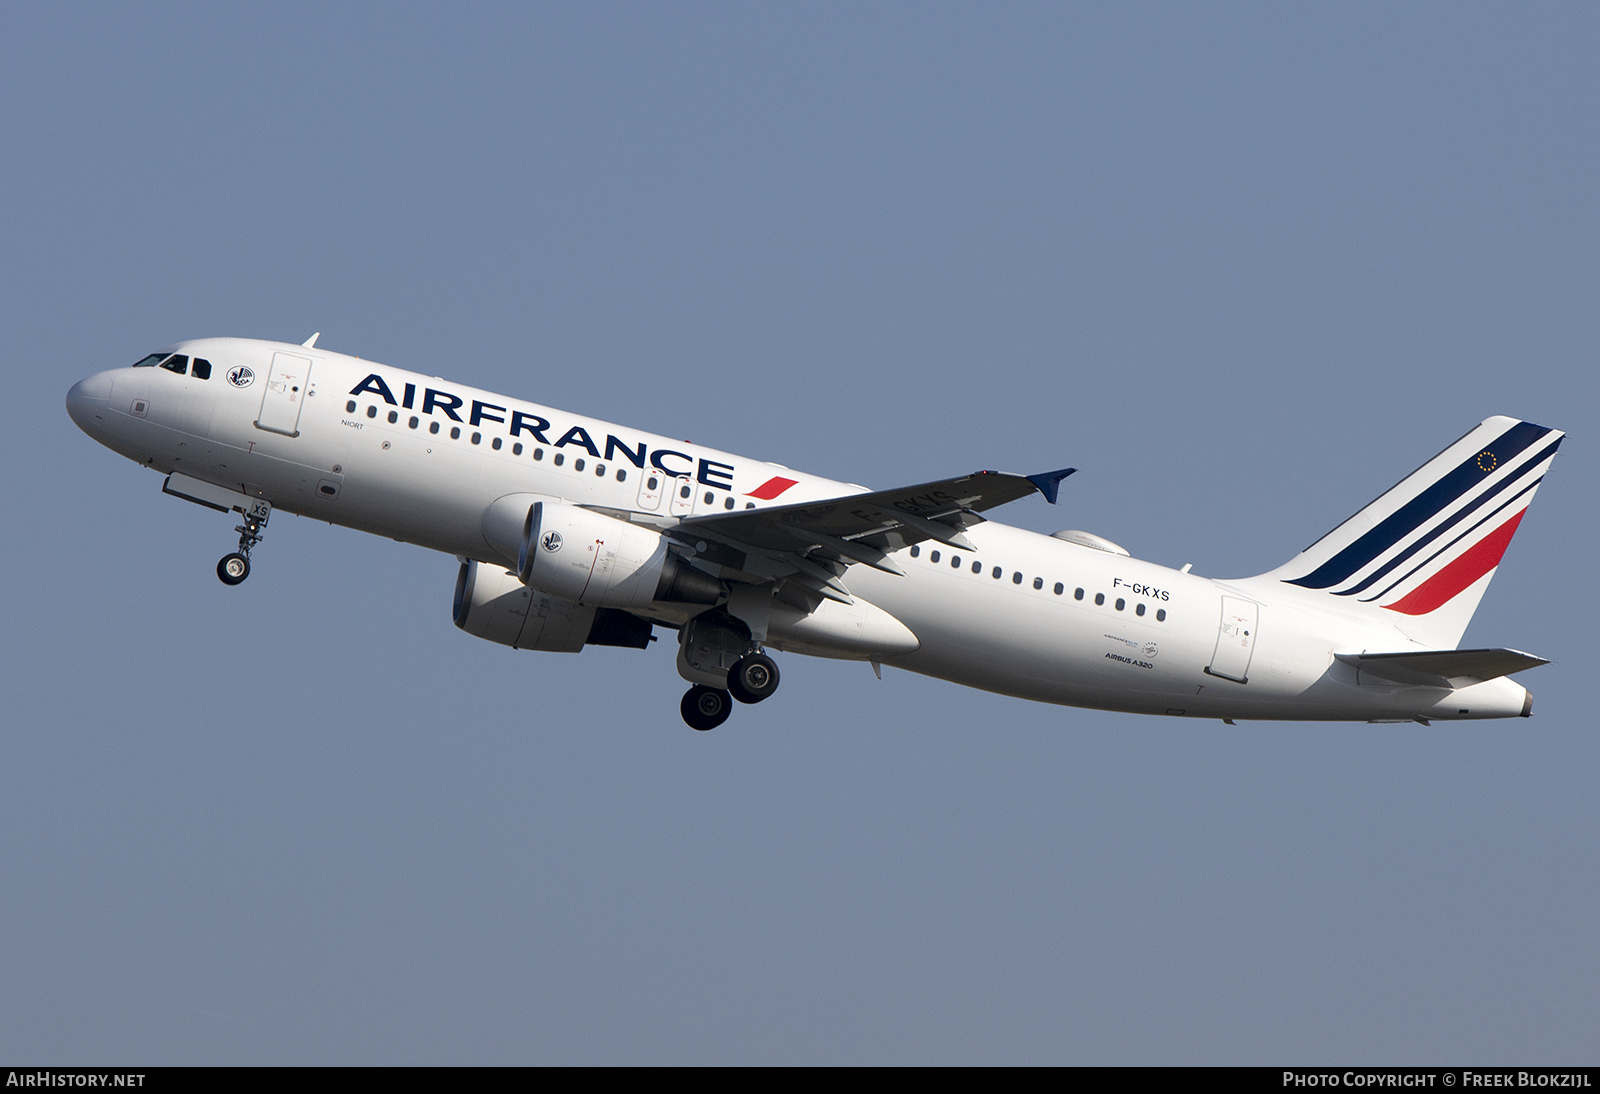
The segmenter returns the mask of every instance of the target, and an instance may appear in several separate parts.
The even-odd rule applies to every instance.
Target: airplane
[[[676,633],[682,719],[697,731],[722,725],[735,705],[766,701],[780,684],[775,651],[886,665],[997,693],[1062,705],[1191,718],[1420,722],[1530,716],[1532,695],[1509,675],[1549,661],[1509,648],[1456,648],[1564,435],[1513,417],[1489,417],[1285,564],[1255,577],[1222,581],[1136,559],[1115,543],[1087,531],[1040,534],[985,519],[987,510],[1039,493],[1052,505],[1073,467],[1031,475],[985,471],[889,490],[868,489],[317,348],[316,334],[301,344],[236,338],[188,340],[74,384],[65,400],[70,418],[100,444],[164,475],[163,492],[240,518],[238,546],[217,564],[224,585],[242,583],[273,511],[287,511],[457,556],[453,623],[468,634],[522,650],[576,653],[588,644],[647,649],[661,630]]]

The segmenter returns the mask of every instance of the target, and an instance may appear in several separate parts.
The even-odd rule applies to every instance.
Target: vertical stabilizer
[[[1506,417],[1492,416],[1286,564],[1265,576],[1379,609],[1414,640],[1437,649],[1455,648],[1564,437],[1563,432]]]

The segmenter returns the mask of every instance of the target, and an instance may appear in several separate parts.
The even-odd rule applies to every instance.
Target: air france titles
[[[594,458],[618,463],[620,457],[642,471],[647,465],[674,479],[693,475],[701,485],[732,491],[734,465],[667,449],[650,450],[643,440],[633,445],[607,433],[602,448],[582,425],[573,425],[552,442],[548,436],[555,431],[550,420],[538,414],[472,399],[470,403],[459,395],[425,386],[418,401],[417,384],[404,382],[399,400],[380,374],[370,374],[350,391],[350,396],[373,395],[392,407],[414,410],[425,416],[441,415],[459,424],[486,429],[485,423],[501,424],[505,435],[514,439],[526,435],[537,443],[558,449],[576,446]]]

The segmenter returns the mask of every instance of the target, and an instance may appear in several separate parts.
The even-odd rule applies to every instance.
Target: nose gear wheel
[[[239,553],[230,553],[222,558],[217,565],[217,575],[223,583],[230,586],[239,584],[248,577],[250,568],[249,561],[246,555]]]
[[[249,576],[250,568],[249,556],[252,548],[263,540],[261,530],[270,516],[270,505],[261,500],[254,509],[244,514],[244,523],[234,530],[240,534],[238,550],[223,557],[217,564],[217,575],[224,584],[231,586],[240,584]]]

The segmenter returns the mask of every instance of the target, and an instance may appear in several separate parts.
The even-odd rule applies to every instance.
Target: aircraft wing
[[[686,519],[668,532],[680,540],[699,534],[755,552],[810,577],[814,588],[824,596],[845,600],[849,595],[837,579],[847,565],[859,562],[896,574],[904,573],[887,554],[928,538],[966,551],[975,549],[961,531],[983,520],[979,512],[1041,491],[1054,504],[1060,481],[1076,470],[1070,468],[1031,477],[983,470],[959,478],[783,506],[737,511]]]
[[[708,530],[754,546],[784,550],[795,549],[797,533],[847,541],[898,538],[893,549],[930,538],[969,550],[974,548],[960,535],[962,528],[976,522],[976,513],[1042,491],[1054,502],[1057,483],[1076,469],[1029,477],[985,470],[954,479],[817,501],[689,518],[678,527]]]

